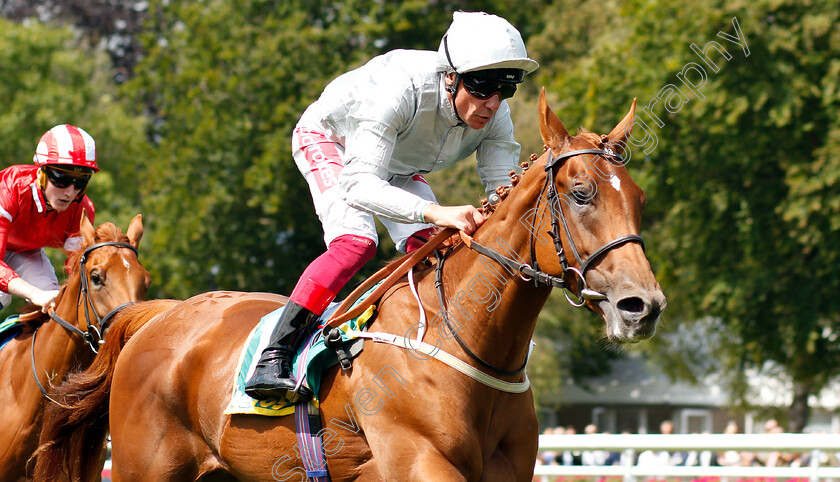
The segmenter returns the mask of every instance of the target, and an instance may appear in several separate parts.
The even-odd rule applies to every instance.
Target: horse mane
[[[99,242],[112,241],[124,242],[128,243],[129,239],[127,235],[123,233],[121,229],[111,222],[107,222],[100,225],[95,229],[93,241],[89,244],[84,244],[79,250],[70,252],[65,250],[68,259],[66,265],[69,274],[73,274],[74,270],[80,265],[80,259],[85,250],[90,246]]]

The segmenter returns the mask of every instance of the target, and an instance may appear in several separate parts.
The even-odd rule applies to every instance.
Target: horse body
[[[302,465],[292,449],[296,444],[292,417],[282,418],[223,414],[229,399],[239,353],[256,321],[285,302],[281,297],[249,293],[214,292],[193,297],[154,315],[120,352],[114,371],[110,405],[113,470],[114,480],[195,480],[214,471],[225,471],[238,480],[278,480],[300,474]],[[341,479],[396,479],[429,480],[457,461],[451,472],[517,479],[532,471],[537,448],[536,423],[531,395],[503,393],[451,372],[436,361],[422,359],[403,349],[368,342],[364,352],[364,359],[381,363],[356,363],[349,374],[333,369],[325,378],[321,393],[327,394],[321,407],[329,440],[325,442],[331,473],[342,474]],[[162,453],[147,447],[165,445],[166,464],[156,463]],[[391,296],[397,296],[408,288],[404,285],[396,288]],[[201,316],[201,323],[178,323]],[[364,412],[355,407],[366,396]],[[176,362],[159,366],[177,353]],[[382,309],[380,319],[388,318],[388,309]],[[133,308],[128,308],[120,317],[131,316]],[[259,450],[254,449],[255,438],[259,438]],[[407,332],[410,323],[397,329]]]
[[[293,418],[223,414],[230,397],[239,353],[249,333],[262,316],[286,302],[281,296],[218,291],[171,303],[138,316],[143,304],[119,313],[110,336],[128,339],[119,356],[98,357],[91,369],[101,375],[85,386],[100,391],[101,405],[84,407],[88,414],[75,413],[82,421],[108,410],[108,400],[101,395],[110,386],[110,418],[114,480],[306,480],[297,449]],[[538,441],[538,426],[531,392],[509,393],[489,387],[416,350],[368,340],[351,370],[330,369],[325,373],[319,395],[325,456],[332,480],[528,480],[532,476]],[[652,336],[665,300],[637,238],[644,196],[623,168],[600,158],[588,164],[578,156],[566,159],[549,180],[563,193],[598,188],[598,193],[579,205],[545,198],[544,166],[558,153],[597,147],[607,138],[585,133],[571,138],[541,96],[541,133],[550,150],[526,172],[471,240],[561,278],[569,268],[550,237],[545,236],[552,209],[560,209],[567,235],[553,229],[566,251],[574,251],[581,276],[568,278],[566,286],[580,294],[583,288],[600,292],[585,303],[605,321],[607,338],[615,342],[633,342]],[[441,272],[446,307],[440,308],[433,268],[415,273],[419,304],[405,280],[391,287],[378,303],[378,315],[371,329],[415,339],[418,335],[420,309],[426,318],[424,341],[505,382],[522,382],[537,317],[551,291],[551,286],[537,285],[518,269],[512,269],[475,252],[465,243],[453,247]],[[72,469],[73,451],[39,457],[39,467],[64,463]],[[623,142],[633,117],[633,109],[608,137]],[[607,177],[591,176],[592,185],[582,186],[578,175],[594,169],[610,173]],[[117,333],[119,325],[143,325],[130,339]],[[81,444],[58,440],[56,447]],[[58,414],[59,427],[70,416]],[[75,393],[71,378],[64,390]],[[46,428],[41,442],[51,442]],[[90,437],[76,432],[77,438],[89,441]],[[108,338],[105,346],[117,350]],[[449,326],[440,314],[448,313]]]
[[[25,479],[27,462],[37,447],[43,412],[46,401],[34,377],[30,359],[32,350],[40,383],[46,388],[61,381],[69,370],[86,366],[95,355],[88,345],[56,323],[45,322],[37,331],[10,341],[0,352],[0,424],[3,428],[0,432],[0,480],[9,481]],[[90,302],[80,299],[81,274],[79,267],[79,253],[69,259],[69,264],[74,270],[57,298],[55,313],[71,324],[86,330],[85,310],[96,310],[101,317],[123,303],[139,301],[144,298],[148,282],[148,274],[131,251],[112,246],[104,246],[91,252],[86,262],[86,274],[90,288]],[[85,240],[83,249],[99,242],[128,242],[136,248],[142,235],[142,222],[139,214],[128,228],[128,237],[111,223],[105,223],[94,231],[87,218],[83,218],[82,230]]]
[[[112,453],[114,480],[190,480],[217,467],[216,456],[225,444],[223,435],[226,417],[223,413],[231,393],[236,361],[248,335],[262,316],[284,305],[287,298],[271,294],[228,292],[212,292],[161,307],[161,311],[149,311],[142,327],[120,353],[114,371],[110,407],[117,413],[134,414],[143,412],[142,431],[137,428],[138,418],[131,415],[125,418],[117,416],[111,419],[110,430],[112,439],[126,440]],[[147,447],[162,445],[166,447],[166,456],[173,461],[163,466],[153,463],[162,454]],[[195,313],[200,313],[201,323],[181,323],[173,320],[195,319]],[[133,306],[119,316],[117,322],[126,316],[131,317]]]

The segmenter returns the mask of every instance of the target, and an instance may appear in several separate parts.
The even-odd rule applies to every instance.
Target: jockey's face
[[[45,186],[43,192],[45,200],[49,203],[52,208],[60,212],[66,210],[76,198],[79,194],[81,190],[72,183],[63,189],[56,186],[49,180],[45,183]]]
[[[501,104],[500,94],[496,93],[485,99],[478,98],[469,93],[463,86],[463,82],[459,80],[455,101],[455,108],[458,115],[468,126],[474,129],[480,129],[486,126],[489,121],[494,117]],[[453,85],[455,80],[455,73],[450,73],[446,75],[445,81],[447,86]],[[448,94],[451,102],[451,94]]]

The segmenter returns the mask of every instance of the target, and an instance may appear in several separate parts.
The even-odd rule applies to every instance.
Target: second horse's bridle
[[[137,255],[137,250],[133,245],[122,242],[110,241],[95,244],[87,248],[80,257],[80,289],[79,304],[84,303],[87,331],[83,331],[63,319],[52,309],[49,313],[50,317],[71,333],[78,335],[90,346],[95,354],[98,350],[98,345],[104,342],[103,335],[108,323],[115,314],[126,306],[132,304],[132,302],[122,304],[113,309],[104,317],[100,317],[94,306],[89,287],[86,265],[88,255],[96,249],[107,246],[113,246],[130,249]],[[91,323],[91,310],[95,318],[95,323]]]
[[[83,252],[80,258],[80,273],[79,304],[84,303],[87,330],[84,331],[60,317],[53,308],[49,310],[49,317],[72,334],[78,335],[82,340],[88,344],[94,353],[98,353],[98,346],[104,343],[103,336],[109,322],[118,312],[134,302],[124,303],[116,307],[101,318],[93,304],[93,300],[90,293],[86,264],[88,255],[93,251],[101,247],[110,246],[130,249],[137,255],[137,249],[132,245],[124,242],[108,241],[92,245]],[[36,382],[40,390],[45,397],[56,404],[63,405],[49,397],[48,393],[39,380],[35,363],[35,343],[39,327],[34,330],[31,345],[31,363]],[[95,318],[95,322],[91,323],[91,310]]]

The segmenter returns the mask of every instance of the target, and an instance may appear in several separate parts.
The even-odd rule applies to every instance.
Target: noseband
[[[87,248],[80,257],[80,290],[78,304],[84,303],[87,330],[84,331],[60,317],[53,308],[49,310],[49,317],[72,334],[78,335],[91,348],[94,353],[98,353],[98,346],[104,343],[103,334],[114,315],[134,302],[123,303],[112,310],[101,318],[93,305],[93,300],[90,292],[86,264],[88,255],[93,251],[101,247],[110,246],[130,249],[138,256],[137,249],[129,243],[110,241],[95,244]],[[37,385],[46,398],[57,404],[67,407],[49,397],[48,393],[39,380],[35,363],[35,343],[39,326],[33,333],[31,348],[31,359],[33,372]],[[90,314],[92,310],[96,322],[92,322]]]
[[[94,353],[98,353],[98,345],[104,343],[103,335],[108,323],[117,312],[133,302],[129,302],[119,305],[108,313],[104,318],[100,317],[93,305],[86,268],[87,257],[93,250],[107,246],[113,246],[130,249],[137,255],[137,249],[129,243],[109,241],[95,244],[87,248],[80,257],[80,275],[81,279],[80,288],[79,304],[84,303],[87,331],[83,331],[63,319],[52,309],[49,313],[50,317],[70,332],[80,336],[90,347]],[[91,324],[91,309],[95,318],[95,322]]]

